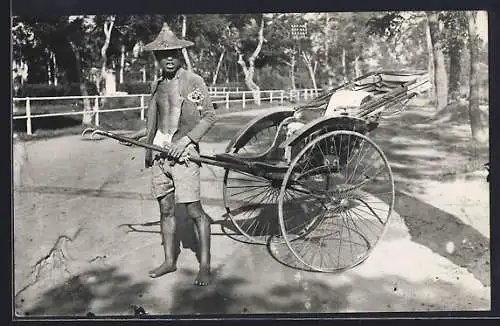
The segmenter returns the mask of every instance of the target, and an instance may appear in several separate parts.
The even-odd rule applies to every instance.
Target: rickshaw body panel
[[[302,140],[314,133],[320,131],[324,133],[337,130],[349,130],[364,134],[376,128],[378,123],[370,123],[363,119],[347,116],[331,116],[329,117],[323,117],[315,119],[307,123],[295,134],[286,140],[282,145],[284,147],[292,147],[297,144]]]
[[[282,108],[278,109],[275,109],[267,113],[260,115],[256,117],[250,121],[242,128],[238,132],[230,141],[226,148],[226,152],[230,152],[232,148],[237,148],[242,145],[246,143],[251,137],[259,131],[270,126],[279,124],[285,119],[292,116],[296,111],[292,108]]]

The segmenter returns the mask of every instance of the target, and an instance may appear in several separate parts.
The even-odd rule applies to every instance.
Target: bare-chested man
[[[194,44],[189,41],[178,39],[166,24],[157,38],[145,46],[145,50],[152,51],[162,70],[162,79],[153,85],[152,97],[148,108],[146,129],[129,136],[134,139],[146,135],[147,142],[169,148],[168,157],[146,149],[145,165],[152,168],[152,192],[159,204],[161,219],[161,232],[165,257],[165,261],[158,267],[148,272],[152,279],[176,271],[176,263],[180,250],[176,237],[176,221],[174,209],[176,205],[185,206],[183,210],[194,222],[199,248],[197,255],[200,267],[195,282],[196,286],[210,284],[210,221],[200,204],[200,166],[192,161],[182,159],[187,155],[199,155],[199,141],[215,123],[216,115],[204,81],[200,76],[182,68],[182,49]]]

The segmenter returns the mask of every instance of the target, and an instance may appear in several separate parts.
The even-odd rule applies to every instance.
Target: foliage
[[[72,83],[54,86],[56,85],[40,84],[25,84],[20,88],[15,96],[18,97],[47,97],[70,96],[81,96],[80,83]],[[99,95],[95,84],[91,83],[87,83],[88,95]]]
[[[351,79],[358,73],[365,73],[378,69],[427,69],[428,55],[426,44],[426,20],[423,12],[388,12],[282,13],[265,14],[264,43],[261,51],[255,61],[255,79],[261,88],[286,88],[290,86],[290,61],[292,53],[296,53],[295,76],[297,85],[311,86],[307,68],[300,54],[301,50],[307,52],[311,62],[316,67],[314,73],[319,86],[331,79],[335,85],[341,83],[344,77]],[[71,45],[75,46],[81,56],[81,67],[84,77],[90,81],[92,76],[100,67],[100,51],[105,39],[103,24],[108,15],[64,16],[54,18],[26,17],[14,17],[12,23],[13,59],[17,62],[27,62],[29,67],[28,83],[48,83],[48,64],[51,53],[57,58],[59,84],[78,82],[78,74],[75,67],[75,57]],[[235,49],[239,50],[246,61],[256,47],[261,13],[228,14],[186,14],[186,38],[196,43],[188,51],[194,70],[209,82],[213,78],[220,56],[224,53],[217,80],[218,84],[226,82],[243,82],[244,76]],[[141,51],[143,46],[155,39],[164,22],[168,23],[180,38],[182,30],[182,15],[178,14],[158,15],[116,15],[110,43],[107,53],[107,66],[119,69],[123,46],[125,50],[124,85],[117,85],[118,89],[134,93],[142,89],[142,70],[146,70],[147,84],[151,82],[155,73],[154,59],[151,53]],[[455,48],[463,49],[466,41],[466,27],[463,12],[459,11],[439,12],[439,19],[443,26],[444,51],[447,66]],[[291,34],[291,25],[307,23],[307,38],[302,40],[294,39]],[[459,61],[462,67],[467,67],[468,51],[461,51]],[[460,72],[462,84],[467,83],[468,68]],[[487,65],[487,50],[482,50],[481,61]],[[487,43],[482,43],[482,49],[487,49]]]

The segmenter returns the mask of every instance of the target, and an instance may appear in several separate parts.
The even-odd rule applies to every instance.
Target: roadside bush
[[[126,82],[128,83],[123,83],[118,85],[117,88],[118,91],[126,92],[129,94],[149,94],[151,93],[151,89],[152,83],[150,82]]]
[[[17,97],[47,97],[70,96],[81,96],[80,83],[72,83],[70,84],[59,85],[37,84],[26,84],[22,86],[14,96]],[[98,95],[98,91],[96,85],[87,81],[85,84],[87,89],[88,95]]]

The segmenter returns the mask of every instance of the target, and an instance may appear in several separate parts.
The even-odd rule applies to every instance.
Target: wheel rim
[[[264,178],[226,168],[223,183],[223,198],[226,211],[226,215],[231,221],[234,226],[244,238],[252,243],[266,245],[269,236],[279,234],[279,224],[277,218],[278,210],[277,206],[281,183],[272,182]],[[232,149],[231,153],[238,153],[242,155],[256,155],[261,153],[271,145],[278,128],[278,122],[255,133],[244,145],[237,148]],[[232,237],[239,241],[237,236]]]
[[[292,162],[284,178],[278,202],[278,215],[282,236],[293,255],[306,266],[316,271],[333,272],[349,269],[366,260],[386,231],[393,208],[394,200],[394,183],[391,169],[387,159],[378,146],[366,136],[352,131],[333,131],[317,138],[302,149]]]

